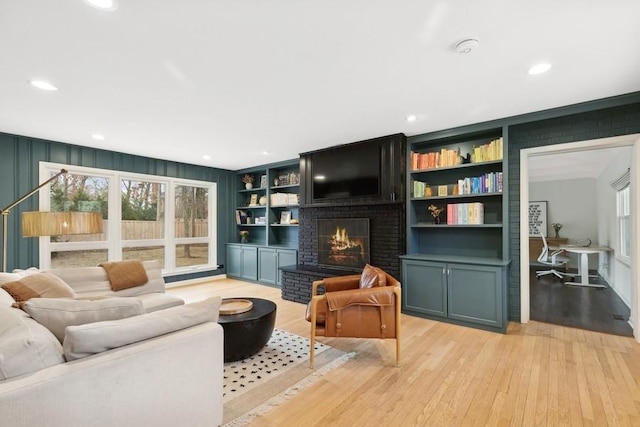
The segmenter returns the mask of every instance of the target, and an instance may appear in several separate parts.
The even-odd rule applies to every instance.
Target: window
[[[182,272],[215,268],[216,250],[214,214],[215,210],[216,183],[211,183],[157,176],[152,176],[64,165],[41,163],[41,176],[47,177],[55,174],[63,167],[69,172],[59,177],[51,186],[50,193],[40,192],[40,205],[42,210],[61,211],[100,211],[104,219],[103,234],[93,235],[51,236],[40,241],[40,268],[91,266],[110,260],[160,260],[165,273]]]
[[[617,191],[617,213],[619,238],[620,246],[619,255],[624,258],[630,258],[630,242],[631,238],[630,219],[630,187],[627,183],[625,187]]]

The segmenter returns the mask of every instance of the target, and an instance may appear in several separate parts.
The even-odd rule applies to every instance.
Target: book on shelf
[[[498,138],[493,140],[486,144],[481,145],[473,147],[472,158],[472,163],[477,163],[481,162],[501,160],[503,155],[503,137]]]
[[[454,166],[460,164],[462,161],[459,150],[451,150],[443,148],[437,152],[420,153],[411,151],[411,170],[417,170]]]
[[[477,177],[466,177],[458,180],[457,186],[458,186],[458,195],[479,194],[494,193],[498,193],[502,192],[502,180],[503,172],[491,172]]]
[[[273,206],[280,206],[299,205],[299,195],[296,193],[274,193],[270,195],[270,204]]]
[[[477,225],[484,224],[484,204],[479,202],[473,202],[469,203],[447,204],[447,225]]]
[[[425,182],[414,180],[413,183],[413,197],[416,198],[423,198],[427,196],[431,196],[431,192],[428,186]]]
[[[411,170],[420,170],[455,166],[463,163],[463,159],[459,148],[455,150],[442,148],[438,151],[426,152],[426,153],[411,151],[410,158],[410,166]],[[501,160],[503,156],[503,138],[499,137],[485,144],[472,147],[471,158],[471,163],[476,163]]]
[[[236,212],[236,224],[247,224],[247,218],[249,217],[248,212],[249,211],[237,209]]]

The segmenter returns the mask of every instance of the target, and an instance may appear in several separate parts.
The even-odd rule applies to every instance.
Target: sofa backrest
[[[44,270],[59,277],[69,285],[80,296],[90,297],[107,296],[119,296],[123,297],[134,296],[151,293],[165,293],[165,283],[161,273],[161,266],[158,260],[142,261],[148,278],[147,284],[122,290],[115,292],[111,290],[110,284],[105,269],[99,266],[91,267],[81,267],[63,268]]]

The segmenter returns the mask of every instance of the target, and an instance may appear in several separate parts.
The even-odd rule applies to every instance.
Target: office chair
[[[563,278],[563,276],[576,276],[573,274],[558,271],[556,268],[565,267],[570,259],[570,258],[559,254],[565,251],[561,248],[550,253],[548,245],[545,237],[541,232],[540,237],[542,238],[543,246],[541,253],[537,259],[538,263],[546,265],[551,267],[551,269],[547,270],[536,271],[536,276],[538,279],[542,276],[551,274],[559,278]]]

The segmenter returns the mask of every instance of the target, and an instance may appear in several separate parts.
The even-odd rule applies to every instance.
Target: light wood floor
[[[252,426],[467,426],[575,425],[596,426],[640,426],[640,345],[630,338],[535,322],[526,324],[510,323],[508,333],[504,335],[403,315],[403,333],[401,367],[394,367],[394,340],[319,339],[324,343],[348,352],[355,351],[357,356],[281,406],[253,422]],[[276,327],[303,336],[308,336],[310,326],[304,319],[304,305],[280,299],[280,289],[227,279],[168,290],[190,302],[214,295],[225,297],[253,296],[273,300],[278,306]]]

